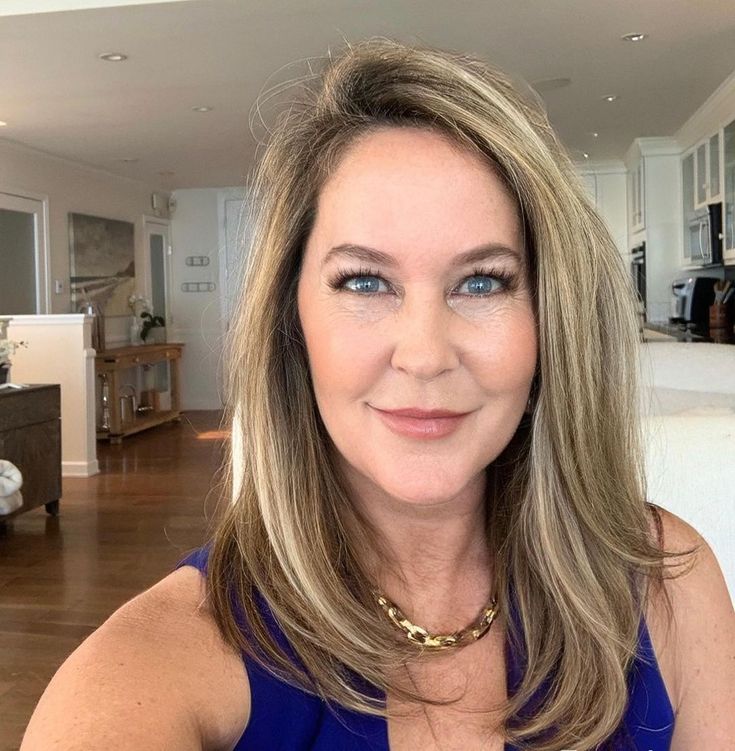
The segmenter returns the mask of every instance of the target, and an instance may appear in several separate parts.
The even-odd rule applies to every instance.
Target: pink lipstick
[[[398,434],[407,437],[428,440],[443,438],[454,432],[469,413],[460,413],[447,410],[424,410],[416,408],[407,408],[392,410],[383,410],[372,407],[389,429]]]

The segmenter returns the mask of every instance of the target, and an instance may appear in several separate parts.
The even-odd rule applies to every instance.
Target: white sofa
[[[649,499],[680,516],[694,526],[710,544],[718,558],[731,594],[735,595],[735,346],[707,343],[652,342],[640,345],[640,360],[643,386],[641,407],[646,433],[646,461]]]

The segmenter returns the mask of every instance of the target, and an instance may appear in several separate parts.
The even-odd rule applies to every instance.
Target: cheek
[[[358,397],[367,394],[370,386],[378,377],[389,358],[385,337],[380,336],[374,323],[344,310],[321,304],[315,299],[303,301],[299,306],[301,323],[306,343],[311,374],[320,409],[328,411],[330,397]]]
[[[538,352],[537,336],[535,320],[531,309],[524,313],[517,311],[508,311],[508,315],[498,315],[491,321],[485,322],[482,328],[478,328],[470,346],[464,352],[464,362],[473,375],[476,382],[487,392],[498,393],[518,391],[519,394],[528,387],[536,369]]]

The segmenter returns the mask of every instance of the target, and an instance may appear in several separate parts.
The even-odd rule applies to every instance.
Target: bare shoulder
[[[247,677],[241,657],[226,645],[204,603],[204,580],[198,570],[185,565],[121,607],[70,655],[51,681],[34,712],[22,743],[22,751],[41,749],[120,749],[137,748],[146,751],[172,748],[198,750],[232,748],[243,731],[249,715],[250,699]]]
[[[695,551],[689,556],[683,558],[666,573],[662,591],[654,590],[648,604],[647,619],[663,676],[676,713],[676,724],[672,750],[698,748],[730,748],[735,732],[735,714],[725,709],[735,706],[735,613],[720,566],[709,545],[692,526],[671,512],[660,509],[664,549],[669,552]],[[671,619],[665,606],[665,595],[671,604]]]

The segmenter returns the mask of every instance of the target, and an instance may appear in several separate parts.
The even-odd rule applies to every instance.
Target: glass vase
[[[137,316],[133,316],[131,319],[129,334],[130,336],[130,344],[134,346],[138,346],[143,344],[140,334],[141,334],[142,324],[140,320]]]

